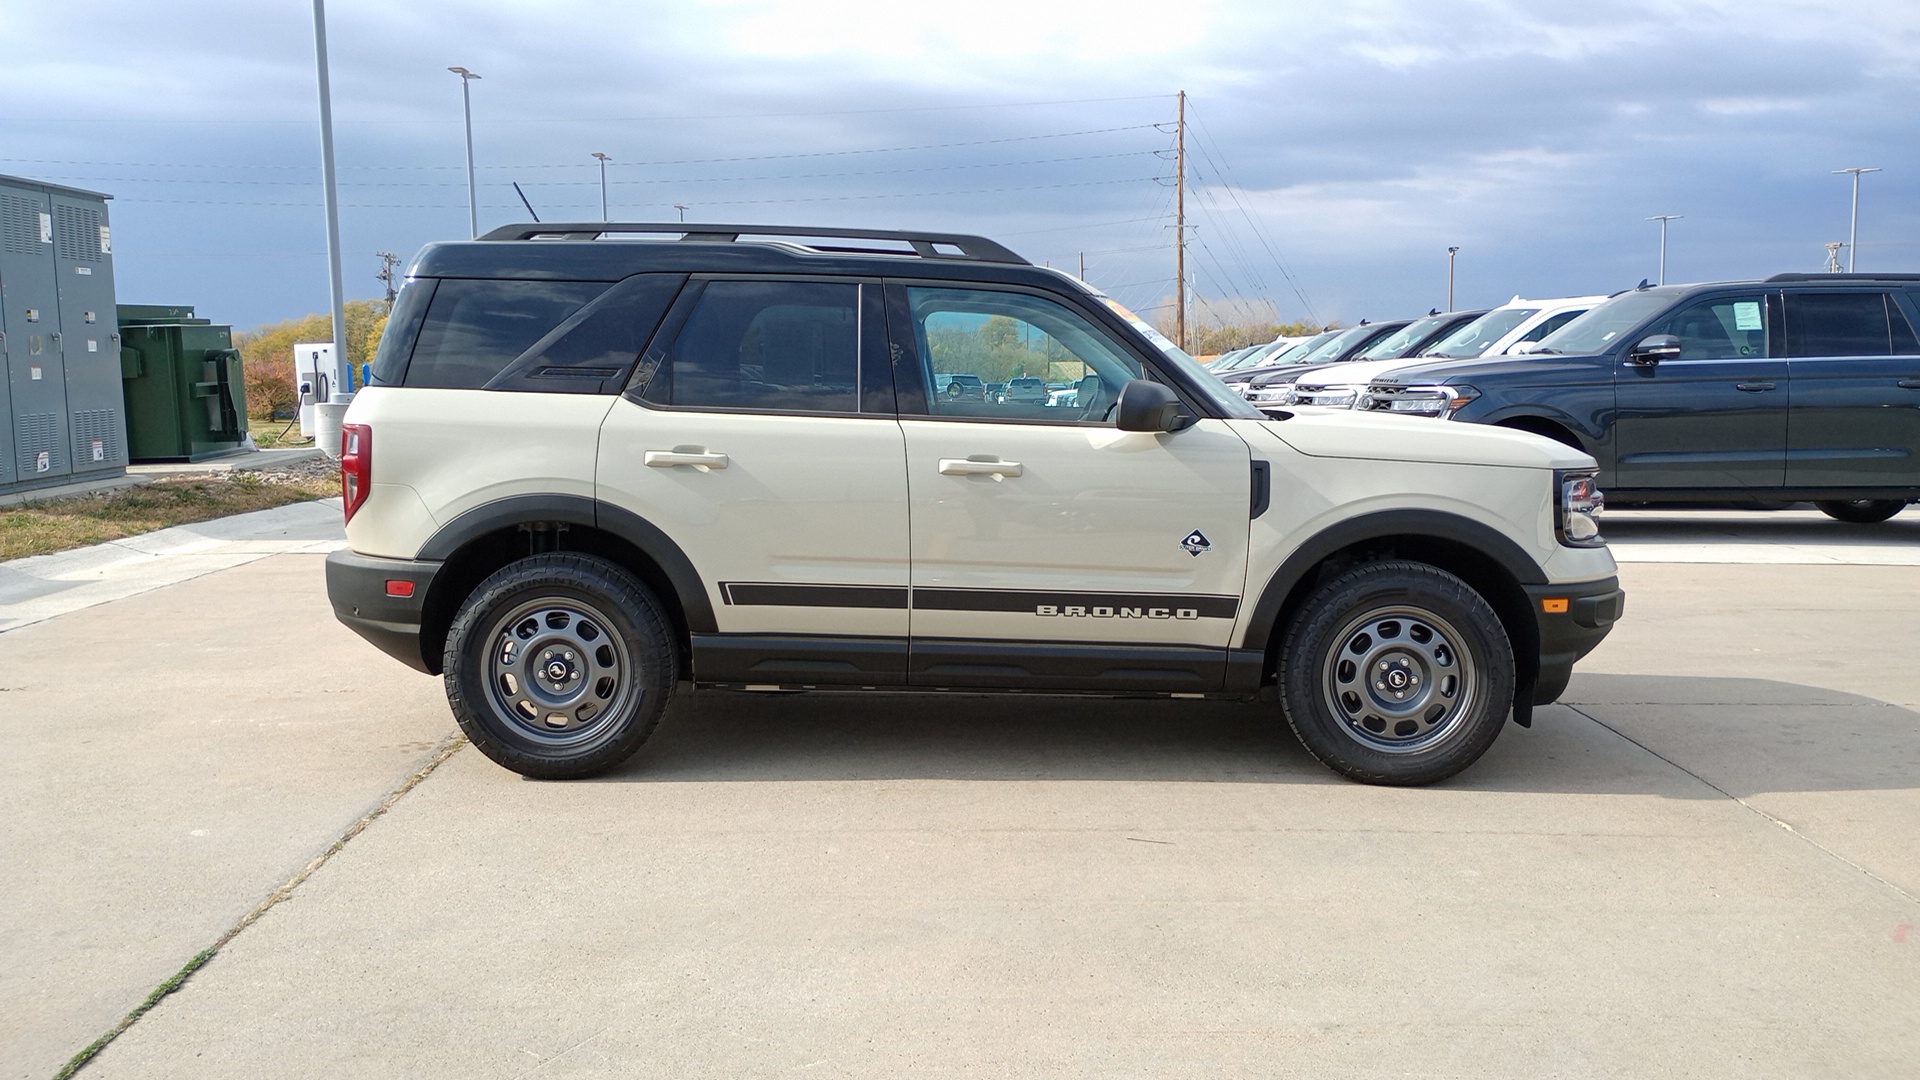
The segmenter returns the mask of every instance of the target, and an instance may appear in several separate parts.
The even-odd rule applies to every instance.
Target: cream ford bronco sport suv
[[[406,665],[443,676],[454,717],[476,746],[501,765],[534,778],[583,778],[627,760],[656,727],[677,688],[944,690],[1267,698],[1317,759],[1356,781],[1419,785],[1452,776],[1564,689],[1573,663],[1601,641],[1623,608],[1614,562],[1598,534],[1594,460],[1546,437],[1469,425],[1428,426],[1363,414],[1260,413],[1141,321],[1088,286],[973,236],[749,226],[590,223],[517,226],[423,250],[411,268],[366,387],[346,413],[342,461],[348,546],[327,559],[329,597],[340,620]],[[934,392],[935,373],[1065,383],[1074,394],[999,400]]]

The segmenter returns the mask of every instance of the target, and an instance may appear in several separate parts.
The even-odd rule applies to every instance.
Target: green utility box
[[[121,363],[127,418],[129,457],[134,462],[196,461],[240,450],[247,440],[247,416],[241,356],[232,346],[231,327],[196,318],[191,306],[120,305]]]

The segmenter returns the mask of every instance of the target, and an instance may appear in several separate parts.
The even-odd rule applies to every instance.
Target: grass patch
[[[277,420],[264,416],[250,416],[248,423],[248,432],[254,439],[257,446],[263,449],[305,448],[313,445],[313,440],[301,434],[298,420]]]
[[[87,546],[168,527],[340,495],[339,474],[331,470],[320,475],[295,475],[242,472],[199,478],[162,480],[140,487],[29,504],[0,511],[0,561]]]

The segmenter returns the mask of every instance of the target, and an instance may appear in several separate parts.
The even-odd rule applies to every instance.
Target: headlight
[[[1353,407],[1363,410],[1432,417],[1449,417],[1479,396],[1477,391],[1468,386],[1439,385],[1435,386],[1372,386]]]
[[[1605,545],[1600,533],[1599,518],[1604,509],[1605,499],[1597,484],[1597,472],[1590,470],[1556,470],[1556,536],[1560,544],[1577,547],[1595,547]]]

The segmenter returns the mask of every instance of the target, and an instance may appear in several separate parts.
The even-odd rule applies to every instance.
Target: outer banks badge
[[[1203,533],[1196,529],[1188,534],[1179,544],[1192,556],[1197,557],[1212,548],[1210,542]]]

